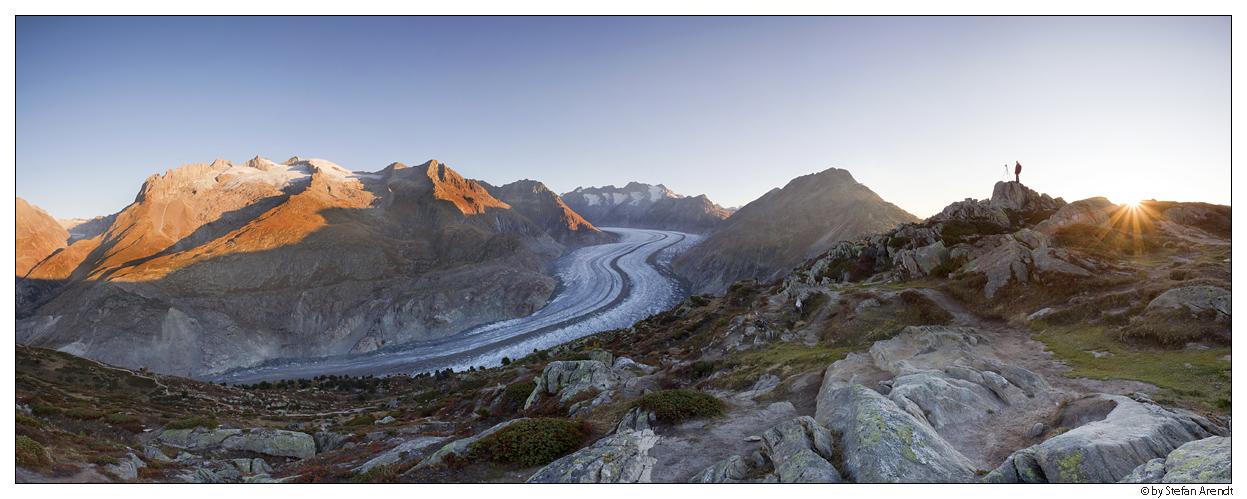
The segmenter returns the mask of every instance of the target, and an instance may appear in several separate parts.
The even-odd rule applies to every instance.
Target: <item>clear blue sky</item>
[[[374,171],[394,161],[415,164],[436,158],[467,177],[501,184],[524,178],[544,181],[554,192],[633,181],[663,184],[680,194],[705,194],[724,206],[740,206],[795,177],[833,167],[844,168],[884,198],[923,218],[956,200],[988,197],[1007,163],[1022,162],[1024,184],[1070,201],[1103,194],[1116,202],[1150,198],[1231,203],[1231,25],[1229,17],[1071,17],[560,18],[325,18],[18,17],[16,21],[16,194],[62,218],[108,215],[129,205],[147,175],[220,157],[240,163],[257,155],[280,162],[292,156],[327,159],[350,169]]]

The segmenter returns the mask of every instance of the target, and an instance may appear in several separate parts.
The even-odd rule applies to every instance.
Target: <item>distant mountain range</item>
[[[432,160],[414,168],[396,162],[377,172],[353,172],[325,160],[293,158],[280,164],[258,157],[238,166],[222,159],[209,164],[187,165],[147,179],[131,205],[72,243],[71,236],[56,220],[18,198],[17,289],[17,341],[50,347],[123,366],[148,367],[162,372],[201,377],[275,358],[319,356],[369,351],[385,346],[445,336],[479,324],[527,315],[543,307],[557,285],[548,263],[570,247],[613,240],[571,212],[542,184],[530,181],[489,189]],[[516,207],[489,194],[492,189]]]
[[[661,184],[655,185],[631,182],[622,188],[611,186],[600,187],[578,188],[561,196],[563,203],[594,225],[605,227],[629,227],[666,230],[703,234],[710,232],[733,212],[713,203],[704,195],[687,197],[674,193]]]

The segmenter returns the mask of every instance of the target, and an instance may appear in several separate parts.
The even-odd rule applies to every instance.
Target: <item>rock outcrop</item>
[[[861,385],[851,385],[831,390],[820,397],[815,419],[841,435],[841,445],[844,450],[844,476],[858,483],[948,483],[965,482],[974,476],[975,469],[970,461],[939,435],[928,425],[877,392]]]
[[[601,360],[587,360],[585,361],[555,361],[548,364],[536,381],[534,390],[525,402],[524,409],[529,408],[538,403],[546,396],[556,396],[564,402],[587,390],[602,392],[612,389],[619,384],[620,378]]]
[[[539,470],[525,482],[530,483],[649,483],[652,469],[656,460],[648,455],[649,451],[660,439],[648,425],[654,420],[652,413],[643,413],[634,408],[624,418],[613,433],[586,447],[552,462]]]
[[[1117,405],[1100,420],[1085,423],[1040,444],[1015,452],[999,467],[984,477],[984,481],[1011,483],[1113,483],[1124,479],[1139,467],[1154,459],[1165,457],[1185,443],[1213,436],[1212,431],[1223,431],[1189,415],[1174,413],[1152,404],[1137,402],[1127,397],[1097,393],[1093,398],[1110,401]]]
[[[163,429],[153,434],[152,438],[167,446],[190,451],[228,454],[232,452],[250,452],[269,456],[302,459],[311,458],[316,452],[316,445],[312,436],[305,433],[264,428],[245,429],[207,429],[198,427],[190,429]]]
[[[517,422],[526,420],[529,418],[519,418],[500,423],[473,436],[456,440],[443,446],[421,461],[416,466],[416,468],[424,468],[443,464],[448,458],[465,456],[471,449],[472,444],[485,437],[499,430]]]
[[[853,354],[829,367],[824,376],[823,393],[855,383],[881,384],[888,399],[917,420],[935,429],[976,420],[1009,407],[1028,403],[1037,396],[1053,393],[1053,389],[1037,374],[996,359],[991,344],[974,329],[937,326],[910,326],[892,339],[876,342],[866,355]]]
[[[721,294],[732,284],[743,279],[755,278],[762,282],[769,282],[782,277],[802,262],[827,252],[842,240],[852,240],[891,229],[902,223],[918,221],[916,217],[885,201],[867,187],[855,181],[848,171],[833,168],[822,172],[793,179],[782,189],[776,189],[743,207],[722,223],[713,234],[673,261],[673,268],[677,274],[691,282],[693,294],[710,293]]]
[[[1193,317],[1207,312],[1214,321],[1229,321],[1232,316],[1231,292],[1222,288],[1211,286],[1189,286],[1171,289],[1159,295],[1148,304],[1144,311],[1162,313],[1178,311],[1189,312]]]
[[[1136,468],[1128,475],[1120,483],[1232,483],[1232,458],[1231,437],[1216,436],[1185,443],[1162,458],[1155,458]]]
[[[994,248],[974,258],[959,270],[983,274],[988,280],[983,292],[987,298],[992,298],[999,289],[1009,283],[1026,283],[1033,280],[1042,281],[1042,273],[1087,276],[1099,268],[1095,263],[1066,250],[1051,247],[1049,239],[1042,232],[1023,229],[1013,234],[995,237],[987,244],[997,244]]]
[[[661,184],[653,185],[631,182],[622,188],[612,186],[581,188],[562,194],[563,203],[596,226],[611,227],[630,227],[677,231],[698,234],[708,234],[733,212],[713,203],[704,195],[687,197],[674,193]]]
[[[1114,213],[1121,209],[1104,197],[1095,197],[1070,203],[1062,207],[1053,215],[1035,226],[1034,230],[1050,236],[1062,228],[1077,224],[1083,224],[1095,226],[1103,226],[1108,225]]]
[[[841,475],[829,461],[833,458],[833,438],[829,430],[807,415],[782,423],[764,432],[762,438],[767,454],[775,469],[775,475],[780,483],[839,483],[842,479]]]

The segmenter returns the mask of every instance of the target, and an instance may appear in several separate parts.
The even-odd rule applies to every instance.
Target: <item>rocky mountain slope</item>
[[[609,242],[612,238],[598,230],[564,203],[557,194],[550,190],[541,182],[525,179],[501,186],[494,186],[486,182],[477,180],[492,196],[508,204],[513,209],[542,227],[547,228],[551,236],[561,244],[574,247],[600,244]]]
[[[562,194],[561,198],[566,205],[592,223],[599,226],[644,228],[676,231],[706,235],[733,212],[711,202],[705,195],[687,197],[674,193],[661,184],[655,185],[631,182],[622,188],[613,186],[581,188]]]
[[[20,278],[26,275],[37,265],[55,252],[66,247],[71,235],[51,216],[39,208],[18,197],[16,201],[16,276]]]
[[[147,179],[132,205],[117,214],[106,232],[77,242],[44,261],[18,285],[18,343],[50,347],[119,365],[201,378],[271,359],[343,354],[445,336],[479,324],[530,314],[545,305],[556,285],[546,263],[565,250],[549,234],[565,237],[574,229],[560,219],[543,220],[541,226],[488,193],[486,189],[434,160],[413,168],[397,162],[376,173],[353,172],[323,160],[293,158],[280,165],[258,157],[239,166],[220,159],[211,164],[188,165]],[[595,228],[579,226],[577,240],[583,245],[604,237]]]
[[[675,260],[672,265],[677,274],[691,282],[695,293],[722,293],[731,283],[752,277],[769,283],[803,261],[822,253],[840,240],[849,240],[890,229],[901,223],[917,221],[916,217],[885,201],[867,187],[856,182],[848,171],[833,168],[822,172],[792,179],[783,189],[775,189],[745,206],[721,223],[707,240]]]
[[[408,377],[307,379],[229,387],[103,365],[61,352],[17,346],[18,481],[57,481],[382,483],[397,482],[587,482],[754,483],[825,482],[1226,483],[1231,480],[1231,212],[1228,206],[1151,201],[1119,207],[1097,198],[1066,203],[1006,182],[988,200],[955,202],[939,216],[855,241],[844,241],[766,285],[751,279],[734,283],[723,296],[698,295],[625,329],[602,332],[493,367]]]

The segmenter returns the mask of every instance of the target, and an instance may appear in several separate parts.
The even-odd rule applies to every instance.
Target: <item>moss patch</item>
[[[1216,413],[1231,414],[1231,362],[1221,359],[1232,353],[1230,348],[1163,350],[1131,348],[1121,341],[1120,332],[1104,326],[1074,326],[1051,327],[1032,337],[1043,343],[1062,361],[1073,369],[1063,374],[1068,377],[1084,377],[1094,379],[1126,379],[1154,384],[1162,389],[1156,400],[1162,403],[1186,406]],[[1091,351],[1102,352],[1098,359]]]

